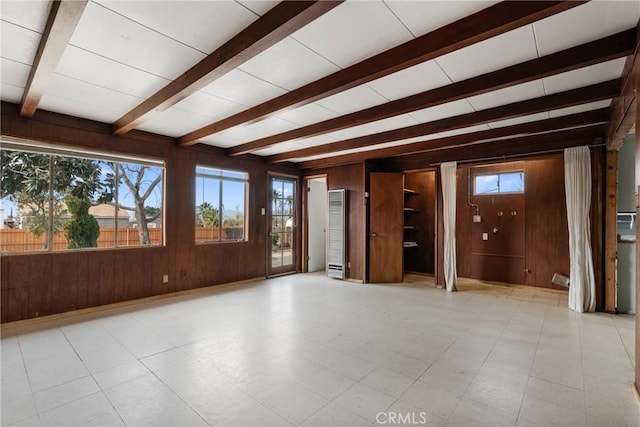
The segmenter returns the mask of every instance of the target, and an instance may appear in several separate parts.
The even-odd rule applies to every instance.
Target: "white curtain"
[[[456,291],[457,276],[456,263],[456,241],[455,237],[456,209],[456,170],[457,166],[456,162],[441,163],[441,177],[443,198],[444,236],[444,273],[446,288],[448,292]]]
[[[591,169],[590,154],[587,146],[564,149],[565,175],[565,186],[569,235],[570,269],[569,308],[579,312],[593,312],[595,308],[595,287],[594,272],[590,240],[590,221],[589,217],[591,197]]]

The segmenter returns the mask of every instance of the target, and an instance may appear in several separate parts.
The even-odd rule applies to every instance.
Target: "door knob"
[[[370,233],[370,237],[377,237],[377,234],[375,233]]]

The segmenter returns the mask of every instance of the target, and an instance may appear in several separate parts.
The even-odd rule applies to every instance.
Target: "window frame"
[[[195,186],[194,217],[197,217],[197,210],[198,206],[197,193],[198,178],[209,179],[218,181],[218,223],[217,227],[218,231],[216,239],[198,239],[197,233],[198,227],[194,226],[194,240],[196,245],[218,244],[241,243],[249,241],[249,197],[250,173],[245,171],[240,170],[226,169],[219,167],[202,164],[196,164],[195,169]],[[243,222],[242,231],[242,239],[222,239],[224,224],[224,182],[244,183],[243,201],[244,201],[242,212]],[[242,174],[244,178],[229,176],[225,176],[225,173],[234,174]],[[199,172],[199,169],[203,169],[212,173]],[[204,199],[201,204],[205,202]]]
[[[516,170],[512,170],[495,172],[491,172],[473,173],[473,196],[488,196],[505,195],[524,194],[526,189],[526,178],[524,169],[520,169]],[[502,175],[517,174],[519,173],[522,174],[523,186],[522,191],[500,191],[500,178]],[[497,176],[498,180],[498,191],[489,193],[477,193],[477,178],[484,176]]]
[[[48,225],[46,235],[46,248],[36,250],[32,249],[17,251],[0,251],[3,256],[8,255],[36,254],[93,251],[104,251],[140,248],[154,248],[166,246],[166,194],[167,168],[165,159],[125,154],[88,149],[81,147],[11,137],[3,135],[0,138],[1,143],[0,150],[44,155],[49,156],[49,172],[50,176],[48,193],[49,205],[47,221]],[[118,245],[118,214],[121,205],[118,199],[120,185],[116,184],[114,188],[114,234],[113,245],[106,247],[91,247],[55,249],[54,240],[56,233],[52,232],[56,214],[52,207],[55,202],[53,195],[54,190],[52,177],[55,171],[54,161],[55,157],[65,157],[117,164],[133,164],[140,166],[160,168],[162,176],[160,181],[161,205],[161,224],[160,243]],[[117,181],[118,172],[116,167],[114,174]]]

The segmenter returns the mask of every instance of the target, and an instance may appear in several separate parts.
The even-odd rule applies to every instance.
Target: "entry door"
[[[307,272],[326,271],[326,226],[327,204],[327,191],[326,178],[308,179],[307,216],[308,221],[307,228],[307,246],[308,249]]]
[[[269,251],[268,262],[269,275],[274,275],[296,271],[297,218],[296,211],[296,188],[297,180],[293,178],[278,176],[271,176],[270,181],[270,197],[271,201],[270,218],[270,228],[268,242]]]
[[[403,205],[404,201],[403,176],[399,173],[370,173],[370,202],[369,267],[369,279],[372,283],[403,282]]]

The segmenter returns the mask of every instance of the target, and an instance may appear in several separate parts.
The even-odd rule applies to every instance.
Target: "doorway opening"
[[[296,254],[297,248],[297,212],[296,208],[297,198],[297,178],[292,177],[272,175],[270,177],[269,194],[270,202],[268,244],[268,276],[296,272],[297,260]]]
[[[305,216],[304,225],[303,265],[302,272],[317,272],[322,271],[326,272],[326,235],[327,213],[327,181],[326,176],[319,176],[315,177],[305,178],[304,207]]]

